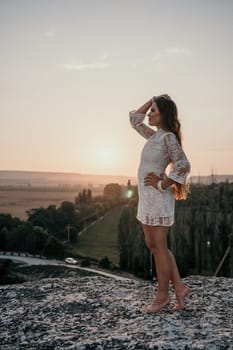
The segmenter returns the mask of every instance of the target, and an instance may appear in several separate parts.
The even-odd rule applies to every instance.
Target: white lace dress
[[[160,192],[152,186],[144,186],[144,177],[150,172],[154,172],[157,175],[164,174],[167,167],[171,162],[172,166],[172,169],[168,175],[169,178],[181,184],[185,183],[186,178],[190,171],[190,164],[174,133],[166,131],[160,128],[156,131],[143,123],[145,115],[132,111],[130,114],[130,122],[133,128],[137,130],[139,134],[147,139],[142,151],[140,163],[138,171],[138,189],[139,199],[137,217],[141,223],[152,226],[171,226],[174,222],[174,213],[175,201],[172,188],[168,187],[164,192]]]

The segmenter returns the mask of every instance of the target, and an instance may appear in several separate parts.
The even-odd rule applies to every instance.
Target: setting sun
[[[109,149],[108,149],[106,145],[106,148],[103,148],[99,150],[99,160],[102,162],[107,163],[111,163],[113,161],[114,155],[113,157],[113,152]]]
[[[91,157],[90,161],[92,162],[93,167],[95,167],[97,173],[103,174],[104,173],[111,174],[112,172],[117,171],[117,167],[119,166],[119,158],[115,150],[114,150],[106,145],[103,145],[91,152]]]

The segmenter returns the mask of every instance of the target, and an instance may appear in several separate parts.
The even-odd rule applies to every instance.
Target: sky
[[[192,167],[191,175],[233,174],[233,117],[232,113],[233,91],[232,63],[233,59],[233,0],[227,0],[92,0],[0,0],[0,97],[0,170],[20,170],[66,172],[136,176],[141,150],[146,140],[136,133],[129,124],[128,111],[136,109],[153,96],[165,93],[169,94],[177,104],[183,135],[183,146]]]

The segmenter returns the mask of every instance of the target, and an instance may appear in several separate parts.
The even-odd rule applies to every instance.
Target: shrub
[[[83,267],[88,267],[92,264],[91,263],[89,259],[85,259],[81,261],[80,266]]]
[[[108,269],[110,266],[110,261],[108,257],[106,256],[100,260],[98,266],[99,264],[99,267]]]

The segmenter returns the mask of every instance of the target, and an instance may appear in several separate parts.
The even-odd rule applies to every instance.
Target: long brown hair
[[[180,122],[178,118],[178,112],[177,107],[174,101],[167,95],[162,95],[157,97],[156,97],[154,101],[156,104],[159,110],[162,117],[162,126],[164,130],[173,132],[174,133],[181,147],[182,147],[182,141],[181,126]],[[174,196],[176,200],[185,200],[187,197],[188,192],[189,194],[189,186],[186,184],[182,185],[184,184],[174,183],[176,184],[172,185],[174,192]]]

